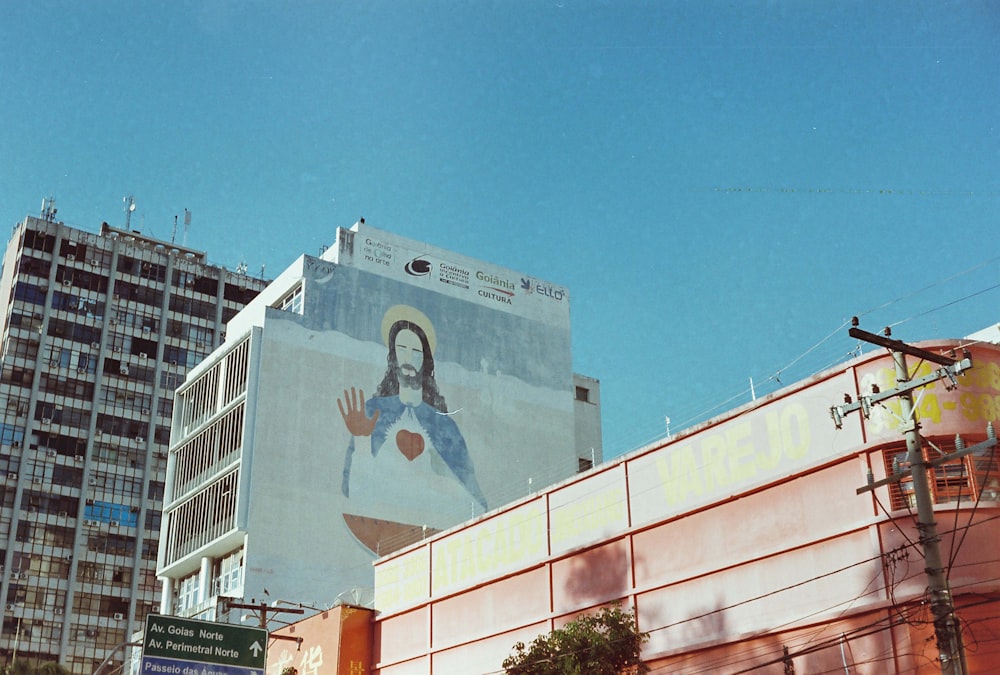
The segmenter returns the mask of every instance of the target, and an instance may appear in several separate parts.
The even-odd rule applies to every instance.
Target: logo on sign
[[[556,301],[562,301],[565,297],[566,290],[545,284],[541,284],[530,279],[521,277],[521,288],[527,294],[533,293],[550,298]]]
[[[431,273],[432,266],[431,262],[420,257],[417,257],[406,263],[404,267],[406,273],[412,276],[425,276]]]

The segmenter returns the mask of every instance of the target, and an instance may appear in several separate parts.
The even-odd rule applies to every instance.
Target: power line
[[[788,359],[784,365],[768,373],[752,375],[752,379],[758,386],[772,384],[781,386],[790,381],[795,381],[834,366],[860,354],[860,346],[850,353],[839,349],[825,350],[847,324],[845,320],[810,347]],[[725,394],[706,394],[699,400],[687,399],[688,412],[679,411],[675,408],[670,411],[675,434],[707,420],[732,408],[735,403],[751,401],[751,387],[741,385],[730,390]],[[994,256],[943,278],[927,284],[911,292],[877,304],[857,314],[860,319],[898,305],[1000,262],[1000,256]],[[932,315],[1000,288],[1000,282],[991,284],[914,313],[910,313],[886,325],[894,327]],[[642,433],[641,439],[624,443],[622,449],[606,448],[605,457],[613,457],[628,453],[663,439],[665,434],[661,419],[657,418],[654,422],[647,423],[647,431]],[[788,376],[788,371],[800,364],[805,367]],[[819,358],[805,360],[810,356]]]
[[[866,195],[884,197],[915,196],[920,197],[993,197],[1000,196],[1000,191],[994,190],[965,190],[894,188],[885,187],[879,188],[812,187],[788,186],[717,186],[706,189],[713,192],[731,194],[771,194],[790,195],[794,194],[807,195],[841,194],[854,195]]]

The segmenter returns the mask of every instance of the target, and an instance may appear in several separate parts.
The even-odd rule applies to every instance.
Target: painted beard
[[[399,366],[398,375],[400,386],[412,389],[418,389],[421,385],[421,375],[412,365],[404,365],[400,367]]]

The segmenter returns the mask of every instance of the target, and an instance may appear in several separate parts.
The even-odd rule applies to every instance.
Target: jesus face
[[[418,389],[421,385],[421,373],[424,357],[422,344],[419,336],[413,331],[409,329],[403,329],[398,332],[395,342],[395,352],[398,369],[400,386],[404,386],[411,389]]]

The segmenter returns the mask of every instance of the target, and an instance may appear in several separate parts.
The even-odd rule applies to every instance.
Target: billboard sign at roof
[[[350,230],[338,230],[338,264],[350,266],[495,309],[551,323],[569,323],[569,294],[566,288],[495,265],[473,259],[359,224]]]

